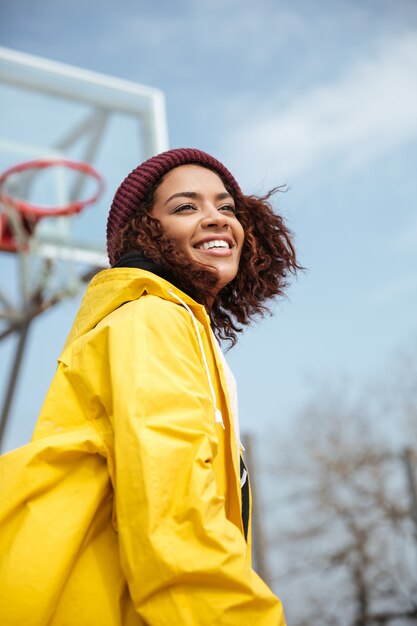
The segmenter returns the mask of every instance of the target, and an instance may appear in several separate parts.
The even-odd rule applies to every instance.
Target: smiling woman
[[[213,332],[234,342],[239,328],[264,309],[266,299],[283,293],[288,273],[299,269],[289,231],[265,198],[244,195],[230,172],[215,158],[195,149],[176,149],[151,158],[128,175],[115,194],[107,223],[107,242],[111,268],[96,275],[89,286],[63,352],[35,430],[32,443],[2,457],[2,499],[0,506],[0,611],[6,624],[101,626],[229,624],[234,625],[284,626],[285,622],[280,601],[251,568],[250,489],[239,437],[236,385]]]
[[[213,269],[217,276],[217,281],[211,292],[212,300],[218,292],[235,278],[237,274],[244,238],[243,228],[237,217],[234,198],[226,189],[219,175],[203,167],[195,165],[184,165],[171,170],[164,178],[155,193],[152,214],[158,220],[165,235],[175,241],[178,249],[182,251],[185,257],[192,260],[197,264],[205,265]],[[184,191],[174,192],[179,189]]]
[[[144,256],[157,264],[164,277],[170,277],[178,287],[197,301],[207,306],[213,330],[219,338],[229,340],[233,346],[241,328],[266,311],[266,304],[270,299],[284,295],[289,274],[299,269],[291,235],[281,216],[275,214],[268,200],[276,189],[262,197],[244,195],[231,173],[217,160],[203,152],[192,149],[177,149],[152,158],[131,172],[122,184],[115,196],[108,220],[108,251],[111,264],[124,266],[134,264],[132,257]],[[199,255],[190,246],[186,255],[167,230],[169,221],[164,229],[156,214],[164,208],[169,219],[168,203],[172,212],[189,214],[194,212],[201,217],[202,204],[196,204],[196,194],[201,193],[197,186],[197,180],[192,173],[201,175],[201,183],[215,185],[211,193],[224,194],[211,205],[218,213],[232,215],[228,207],[233,207],[234,220],[228,222],[242,228],[244,235],[237,274],[219,290],[218,263],[212,259],[219,257]],[[201,224],[201,232],[215,234],[220,230],[230,236],[229,227]],[[174,187],[174,183],[180,186],[173,191],[166,191],[167,187]],[[166,205],[162,207],[161,192],[164,196]],[[190,256],[195,262],[190,264]]]

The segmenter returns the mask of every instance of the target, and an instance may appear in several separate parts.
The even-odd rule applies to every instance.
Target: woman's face
[[[234,279],[237,273],[244,239],[244,230],[236,216],[234,199],[226,190],[220,177],[209,169],[191,164],[176,167],[165,175],[164,180],[155,191],[152,215],[160,221],[164,234],[177,242],[178,246],[190,259],[203,264],[213,266],[218,270],[219,279],[216,288],[217,292]]]

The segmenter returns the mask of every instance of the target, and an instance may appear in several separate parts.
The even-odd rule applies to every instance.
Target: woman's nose
[[[216,207],[206,209],[206,210],[201,222],[202,227],[221,227],[223,228],[229,225],[228,216],[223,212],[218,210]]]

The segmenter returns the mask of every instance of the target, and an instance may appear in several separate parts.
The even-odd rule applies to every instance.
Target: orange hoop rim
[[[104,190],[104,182],[103,178],[95,168],[88,163],[61,158],[46,158],[44,159],[37,159],[20,163],[9,168],[0,175],[0,200],[4,203],[13,208],[23,215],[38,218],[49,217],[68,216],[76,214],[80,212],[87,206],[96,202],[102,194]],[[12,175],[32,169],[43,169],[55,166],[63,166],[80,172],[89,175],[97,181],[98,185],[97,191],[91,196],[83,200],[79,200],[62,205],[55,206],[34,204],[19,198],[15,198],[2,190],[5,181]]]

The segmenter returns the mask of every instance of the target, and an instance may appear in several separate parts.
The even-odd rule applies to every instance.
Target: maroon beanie
[[[167,172],[179,166],[187,164],[196,164],[205,166],[216,171],[227,185],[236,192],[240,192],[239,186],[235,179],[223,164],[208,154],[196,149],[182,148],[168,151],[152,157],[137,167],[126,177],[117,190],[112,203],[107,222],[107,248],[110,264],[113,265],[116,260],[114,256],[115,252],[116,236],[127,223],[135,213],[148,192]]]

